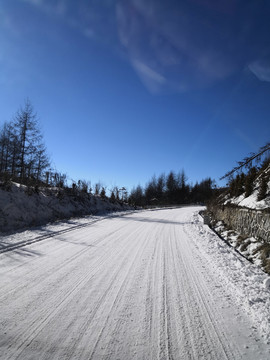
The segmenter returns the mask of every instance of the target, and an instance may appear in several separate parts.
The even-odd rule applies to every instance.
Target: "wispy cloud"
[[[207,0],[190,0],[186,2],[170,0],[165,1],[161,0],[105,0],[101,1],[91,0],[56,0],[52,1],[44,0],[19,0],[32,5],[49,14],[59,16],[69,25],[91,40],[99,41],[114,49],[124,52],[131,65],[149,91],[156,92],[165,88],[172,88],[177,91],[186,91],[192,89],[207,87],[247,67],[256,53],[259,59],[263,41],[257,42],[256,38],[263,38],[264,34],[254,34],[256,24],[253,20],[253,14],[252,7],[247,4],[246,0],[218,0],[214,2]],[[249,64],[249,68],[261,81],[270,81],[269,67],[259,61]]]
[[[183,90],[206,86],[214,82],[225,78],[236,70],[238,59],[233,59],[225,44],[219,43],[219,39],[215,28],[217,24],[205,19],[198,13],[192,13],[189,8],[181,4],[176,4],[170,1],[168,5],[156,0],[142,1],[127,0],[119,2],[117,6],[117,16],[120,40],[126,49],[132,65],[138,71],[137,63],[144,64],[144,68],[149,68],[162,75],[163,81],[159,82],[159,77],[152,79],[152,83],[156,82],[155,87],[169,86]],[[138,72],[144,83],[148,84],[149,80],[148,72]],[[206,2],[207,7],[206,14],[210,4]],[[231,43],[227,46],[233,47]]]
[[[98,1],[94,0],[77,0],[76,2],[72,0],[55,0],[51,1],[45,0],[19,0],[22,2],[27,3],[32,6],[35,7],[48,16],[58,17],[69,26],[79,32],[88,39],[100,41],[106,43],[111,47],[113,38],[115,42],[115,34],[117,34],[115,22],[115,0],[109,0]]]
[[[42,0],[21,0],[23,1],[31,4],[37,6],[42,6],[44,5],[44,1]]]
[[[270,82],[270,61],[265,61],[259,60],[261,61],[256,61],[251,63],[249,66],[250,71],[260,80],[263,81]]]
[[[192,0],[185,2],[154,0],[119,0],[116,11],[119,33],[119,38],[128,55],[132,65],[138,61],[163,76],[166,81],[155,84],[162,88],[164,85],[185,90],[206,87],[227,78],[238,71],[242,71],[256,54],[258,55],[267,49],[267,45],[263,46],[263,40],[266,34],[262,26],[258,27],[256,20],[259,16],[261,8],[255,4],[251,6],[245,0],[229,0],[225,2],[221,0],[214,2],[207,0]],[[253,64],[250,69],[265,81],[269,81],[269,74],[267,69],[260,64]],[[264,19],[261,13],[260,21],[267,23],[269,19]],[[254,8],[256,8],[256,17],[254,17]]]
[[[69,5],[69,1],[63,0],[56,0],[52,3],[49,2],[45,0],[19,0],[21,1],[29,4],[38,8],[42,11],[47,13],[51,15],[52,14],[57,15],[64,16],[67,14]]]
[[[132,63],[134,68],[137,72],[142,81],[149,91],[153,93],[157,93],[159,91],[160,87],[161,86],[165,84],[166,80],[163,76],[152,69],[147,65],[143,63],[138,60],[133,60]]]

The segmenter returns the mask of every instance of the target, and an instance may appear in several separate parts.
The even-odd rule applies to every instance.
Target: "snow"
[[[266,286],[268,276],[256,266],[251,264],[239,255],[206,226],[198,213],[203,207],[187,207],[174,209],[139,211],[120,216],[104,217],[100,220],[91,217],[53,224],[38,229],[0,238],[0,245],[10,246],[46,235],[35,242],[0,253],[0,330],[0,359],[6,360],[13,359],[73,359],[154,359],[226,359],[265,360],[270,358],[270,293]]]
[[[247,237],[243,236],[235,230],[230,230],[232,229],[227,230],[227,226],[222,221],[218,221],[217,223],[212,225],[213,230],[223,239],[228,243],[233,246],[236,250],[259,267],[263,268],[261,255],[262,255],[261,247],[264,244],[263,240],[257,239],[253,237]]]
[[[66,219],[87,214],[103,214],[109,212],[127,210],[131,208],[127,205],[121,205],[118,203],[113,204],[106,199],[100,197],[87,194],[77,194],[77,196],[68,195],[62,189],[52,188],[41,188],[38,194],[31,188],[31,195],[27,195],[27,187],[16,183],[11,183],[10,191],[7,191],[0,187],[0,233],[17,230],[22,230],[26,228],[42,225],[60,219]]]
[[[256,264],[252,264],[243,258],[223,241],[214,234],[210,228],[203,226],[198,221],[198,225],[201,229],[200,234],[201,235],[200,239],[197,243],[201,251],[209,256],[211,262],[221,280],[220,280],[228,289],[234,297],[237,303],[244,307],[247,313],[255,322],[255,327],[260,329],[261,332],[267,341],[270,341],[270,298],[269,294],[264,287],[264,281],[269,277]],[[196,223],[198,220],[194,214]]]
[[[270,290],[270,278],[266,278],[264,281],[264,285],[267,290]]]
[[[241,194],[240,196],[231,198],[228,194],[224,196],[224,204],[231,203],[238,206],[245,207],[251,209],[261,210],[270,208],[270,181],[268,182],[267,195],[264,199],[259,201],[257,200],[259,192],[260,179],[261,175],[259,175],[255,181],[254,184],[254,189],[251,195],[245,198],[245,194]],[[270,173],[270,164],[267,169],[263,172],[269,175]]]
[[[73,231],[85,227],[90,226],[97,222],[102,220],[126,215],[134,212],[134,210],[124,210],[120,212],[112,212],[102,215],[88,215],[81,217],[64,220],[60,220],[55,222],[49,223],[45,225],[12,234],[4,235],[0,236],[0,254],[11,250],[20,248],[24,246],[44,240],[52,237],[61,235],[67,232]]]
[[[245,198],[245,195],[243,194],[237,197],[231,198],[225,201],[225,204],[230,203],[243,207],[260,210],[265,209],[270,207],[270,198],[269,196],[266,198],[260,201],[257,200],[258,192],[258,190],[255,190],[250,196]]]

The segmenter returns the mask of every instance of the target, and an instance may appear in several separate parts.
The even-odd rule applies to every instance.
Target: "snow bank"
[[[219,277],[220,283],[230,291],[232,296],[239,305],[243,306],[246,312],[253,320],[257,328],[262,334],[265,339],[270,343],[270,291],[268,286],[269,282],[269,277],[257,266],[252,264],[231,248],[212,231],[208,226],[203,224],[203,220],[199,215],[197,211],[192,218],[195,225],[194,230],[194,241],[202,253],[204,253],[207,259],[211,264],[212,271]]]
[[[261,210],[265,209],[270,208],[270,182],[269,180],[267,186],[266,197],[262,200],[258,201],[258,197],[262,173],[259,173],[259,174],[255,180],[253,185],[254,189],[250,196],[246,197],[244,193],[237,197],[230,197],[229,195],[225,195],[224,198],[224,206],[228,203],[251,209]],[[269,177],[270,173],[270,165],[268,165],[268,167],[264,170],[263,174]]]
[[[103,199],[97,196],[86,194],[79,194],[75,196],[71,194],[61,193],[56,189],[50,189],[46,188],[42,189],[37,193],[32,190],[30,195],[26,186],[12,183],[9,191],[0,188],[0,233],[2,233],[24,229],[25,228],[39,226],[56,220],[63,219],[90,214],[102,214],[107,212],[116,211],[129,210],[130,206],[117,203],[113,204],[107,199]]]
[[[243,194],[237,197],[234,197],[229,199],[224,202],[225,206],[228,202],[229,203],[243,207],[259,210],[270,208],[270,198],[269,196],[264,199],[260,201],[257,200],[258,194],[258,190],[255,190],[250,196],[245,198],[245,195]]]

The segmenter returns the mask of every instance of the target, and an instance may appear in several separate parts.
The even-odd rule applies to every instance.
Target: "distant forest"
[[[7,186],[12,181],[25,185],[37,192],[38,192],[40,187],[45,186],[55,187],[64,190],[69,194],[75,195],[79,193],[89,195],[94,194],[103,197],[107,197],[106,188],[99,183],[95,184],[92,189],[90,181],[83,180],[73,181],[70,188],[67,183],[67,175],[51,169],[51,164],[42,135],[36,114],[30,101],[26,100],[24,106],[18,110],[13,120],[4,123],[0,130],[0,178],[2,186]],[[187,183],[187,177],[183,169],[179,174],[172,171],[167,175],[163,174],[157,177],[153,176],[151,180],[143,187],[139,185],[131,190],[129,195],[125,187],[119,188],[116,186],[110,190],[110,195],[109,197],[112,202],[128,202],[130,205],[142,207],[154,205],[172,205],[194,203],[204,203],[211,198],[215,189],[215,182],[210,178],[205,179],[193,186]]]
[[[139,185],[130,192],[129,199],[130,203],[136,206],[163,205],[173,205],[195,203],[204,203],[212,197],[215,190],[215,182],[211,178],[207,178],[199,183],[197,183],[193,186],[187,183],[187,177],[183,169],[181,172],[177,174],[172,171],[167,175],[162,174],[158,177],[154,176],[146,185],[144,189]]]

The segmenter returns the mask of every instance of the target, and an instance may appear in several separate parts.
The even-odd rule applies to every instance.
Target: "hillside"
[[[237,185],[237,178],[233,180],[229,187],[228,192],[223,195],[220,200],[225,204],[232,204],[243,207],[253,209],[261,210],[270,208],[270,164],[269,164],[262,167],[253,178],[255,179],[250,178],[250,184],[248,184],[249,178],[248,179],[249,174],[243,176],[239,176],[238,179],[239,183]],[[247,187],[250,187],[249,193],[247,195]],[[237,187],[235,194],[235,187]]]
[[[7,186],[0,183],[0,233],[11,232],[27,228],[41,225],[61,219],[66,219],[77,216],[96,214],[103,214],[107,212],[126,210],[131,208],[127,205],[119,202],[112,203],[108,199],[86,193],[80,193],[68,192],[63,189],[46,187],[40,188],[38,192],[34,189],[17,183],[12,182]]]

